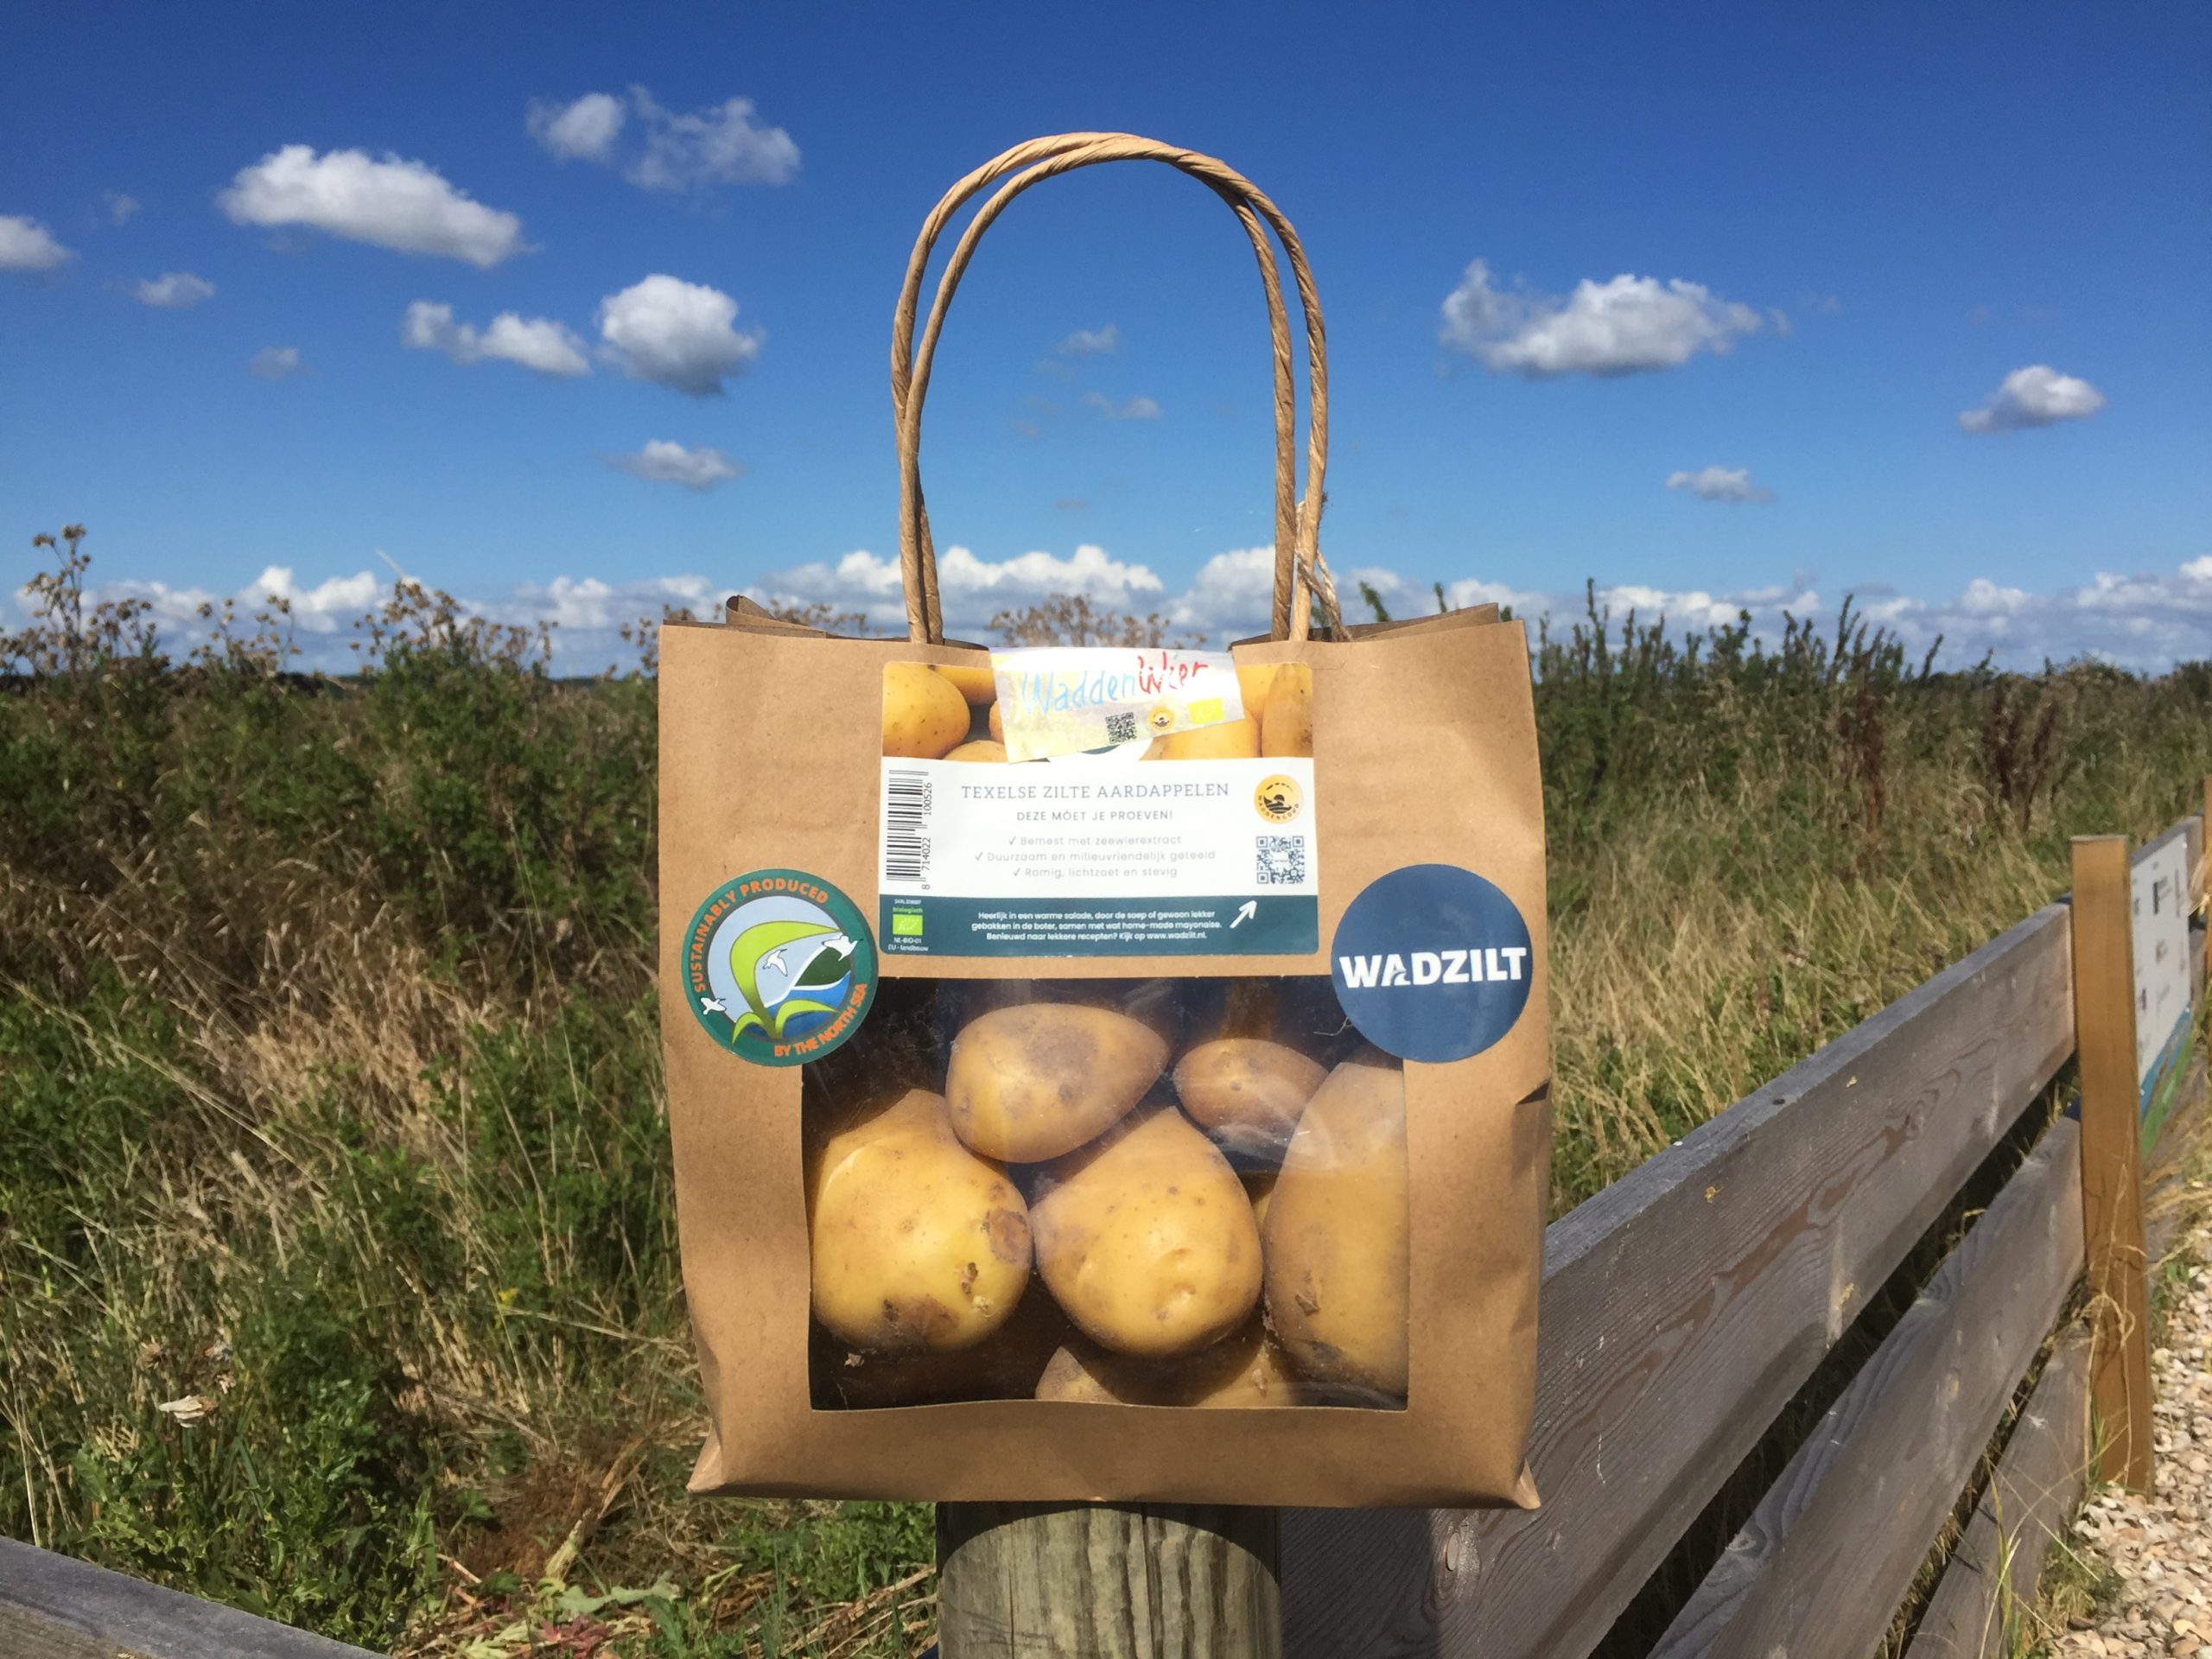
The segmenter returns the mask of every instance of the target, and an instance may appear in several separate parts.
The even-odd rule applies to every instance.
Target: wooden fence
[[[1910,1659],[2003,1653],[2005,1605],[2031,1599],[2050,1523],[2070,1508],[2093,1459],[2087,1402],[2094,1373],[2105,1472],[2146,1477],[2150,1418],[2127,850],[2118,837],[2075,843],[2076,893],[2018,925],[1563,1217],[1548,1230],[1533,1465],[1545,1507],[1519,1512],[1292,1512],[1282,1518],[1283,1651],[1297,1659],[1474,1656],[1481,1659],[1580,1659],[1591,1651],[1904,1257],[2080,1047],[2084,1091],[2079,1111],[2055,1121],[1809,1433],[1654,1649],[1655,1656],[1867,1656],[1878,1647],[2087,1265],[2094,1342],[2063,1333],[1915,1636]],[[2203,816],[2179,823],[2137,856],[2183,841],[2194,914],[2205,906]],[[2204,1089],[2200,1062],[2190,1097],[2165,1118],[2167,1146],[2190,1130]],[[2204,932],[2192,926],[2190,984],[2202,986]]]
[[[2197,1126],[2205,1085],[2201,1057],[2165,1097],[2158,1145],[2142,1147],[2129,873],[2145,861],[2184,853],[2191,993],[2203,985],[2207,810],[2131,855],[2117,836],[2076,842],[2075,891],[1958,963],[1554,1224],[1548,1231],[1532,1466],[1545,1502],[1540,1511],[1185,1511],[1148,1505],[1028,1512],[972,1506],[942,1516],[944,1659],[1065,1654],[1254,1659],[1279,1651],[1270,1619],[1247,1618],[1259,1580],[1280,1581],[1280,1651],[1294,1659],[1580,1659],[1593,1650],[1891,1278],[2078,1055],[2080,1108],[2052,1121],[1810,1430],[1649,1654],[1665,1659],[1869,1655],[1880,1644],[2040,1357],[2049,1355],[1917,1624],[1907,1659],[2004,1653],[2008,1610],[2031,1602],[2050,1529],[2063,1523],[2093,1469],[2139,1484],[2149,1474],[2146,1277],[2163,1213],[2157,1177]],[[127,1652],[159,1659],[355,1652],[0,1540],[0,1650],[57,1659]]]

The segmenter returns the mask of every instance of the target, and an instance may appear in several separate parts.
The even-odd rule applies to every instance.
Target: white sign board
[[[2177,835],[2134,862],[2132,871],[2133,926],[2139,1080],[2146,1106],[2168,1051],[2185,1031],[2190,1011],[2187,847],[2185,838]]]

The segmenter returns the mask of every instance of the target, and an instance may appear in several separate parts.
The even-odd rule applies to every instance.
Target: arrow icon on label
[[[1256,899],[1251,899],[1245,902],[1237,912],[1230,925],[1232,930],[1247,919],[1250,919],[1256,914]]]

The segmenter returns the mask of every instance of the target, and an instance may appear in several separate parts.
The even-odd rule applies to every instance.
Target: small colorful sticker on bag
[[[864,916],[843,893],[820,877],[790,869],[763,869],[724,882],[698,907],[684,936],[682,970],[693,1014],[717,1043],[746,1061],[775,1067],[817,1059],[850,1039],[867,1013],[878,978],[876,947]]]
[[[1246,712],[1232,656],[1225,652],[1094,647],[1038,647],[993,652],[992,659],[1007,759],[1016,762],[1154,740],[1245,718]]]

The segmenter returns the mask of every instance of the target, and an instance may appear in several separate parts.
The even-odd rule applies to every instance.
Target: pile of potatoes
[[[849,1408],[1014,1397],[1187,1407],[1402,1406],[1407,1390],[1409,1239],[1403,1076],[1398,1063],[1358,1044],[1324,980],[889,982],[861,1039],[808,1071],[804,1100],[817,1405]]]
[[[1004,763],[1007,760],[994,675],[988,666],[959,667],[895,662],[886,665],[883,683],[883,751],[889,757]],[[1239,666],[1236,671],[1245,712],[1242,719],[1152,739],[1141,760],[1236,759],[1265,756],[1313,756],[1312,673],[1307,664]]]

